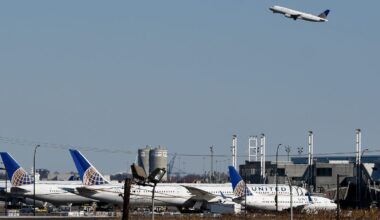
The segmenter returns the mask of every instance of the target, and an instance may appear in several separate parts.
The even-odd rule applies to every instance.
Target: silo
[[[149,175],[149,163],[150,159],[149,159],[151,148],[148,146],[147,146],[144,148],[138,149],[138,165],[144,169],[147,175]]]
[[[166,172],[167,170],[167,155],[168,153],[167,149],[160,147],[152,149],[150,151],[149,159],[150,157],[149,164],[150,168],[150,172],[151,172],[157,168],[165,168]],[[166,173],[162,179],[162,181],[166,181],[167,179],[167,175]]]

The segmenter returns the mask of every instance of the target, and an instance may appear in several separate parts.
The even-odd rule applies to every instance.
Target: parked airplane
[[[122,206],[123,202],[124,186],[121,184],[113,184],[106,180],[94,166],[77,150],[70,150],[70,153],[74,161],[74,162],[84,186],[76,188],[80,195],[90,198]],[[158,184],[155,190],[155,204],[158,206],[175,206],[180,207],[193,205],[190,199],[192,196],[187,190],[179,185]],[[132,185],[130,196],[130,206],[149,206],[151,203],[152,191],[152,187],[148,186]]]
[[[220,195],[221,192],[228,196],[233,196],[231,184],[193,184],[185,183],[181,184],[173,183],[158,183],[156,189],[155,203],[159,205],[174,206],[187,208],[200,209],[205,206],[205,203],[221,202],[225,200]],[[124,193],[123,184],[110,184],[80,152],[72,149],[70,152],[84,185],[85,186],[76,188],[81,195],[98,200],[115,204],[122,205],[124,199],[120,196]],[[149,206],[151,203],[152,187],[146,186],[132,185],[130,201],[132,206]],[[249,187],[256,193],[262,195],[273,195],[275,191],[274,185],[250,184]],[[289,186],[285,185],[279,185],[279,193],[285,195],[290,193]],[[304,195],[308,191],[300,187],[293,187],[293,193],[297,195]]]
[[[284,7],[280,6],[274,6],[270,8],[269,9],[274,13],[278,13],[283,14],[286,16],[284,17],[292,18],[295,20],[300,19],[308,21],[317,22],[324,22],[329,21],[326,19],[330,11],[331,10],[326,10],[318,16],[303,12],[302,12]]]
[[[249,207],[258,209],[269,210],[276,210],[275,195],[266,195],[264,196],[255,194],[247,187],[242,179],[238,173],[233,166],[229,166],[230,177],[234,193],[235,198],[232,200],[242,205],[246,204],[248,208]],[[327,210],[335,210],[338,206],[331,200],[323,197],[313,196],[308,195],[299,196],[297,195],[292,196],[288,195],[278,195],[278,206],[277,210],[281,211],[287,209],[291,208],[291,199],[292,201],[292,205],[295,209],[296,207],[301,208],[306,211]]]
[[[47,202],[51,203],[55,205],[64,204],[79,204],[91,202],[95,202],[96,200],[87,198],[79,195],[75,194],[76,188],[83,184],[73,183],[69,181],[61,182],[50,181],[52,182],[36,182],[35,187],[35,196],[36,200]],[[6,152],[0,152],[0,154],[7,172],[9,180],[12,186],[10,193],[18,197],[23,197],[27,199],[33,198],[33,180],[29,174],[19,165],[11,155]]]

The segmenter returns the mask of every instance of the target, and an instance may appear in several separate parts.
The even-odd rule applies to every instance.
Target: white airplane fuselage
[[[103,184],[105,185],[89,186],[84,186],[77,188],[79,194],[86,197],[104,202],[115,204],[122,206],[123,204],[124,186],[120,184]],[[192,196],[185,188],[179,185],[175,186],[162,184],[156,185],[154,198],[156,206],[182,206],[187,203]],[[130,191],[130,206],[149,206],[152,202],[152,191],[153,187],[149,186],[132,185]]]
[[[63,204],[70,204],[74,203],[78,204],[83,203],[95,202],[96,200],[86,197],[82,196],[78,194],[76,188],[82,186],[82,184],[68,183],[70,184],[54,183],[36,183],[35,188],[35,198],[38,200],[51,203],[56,205]],[[32,183],[27,185],[24,185],[11,188],[11,193],[16,195],[21,196],[28,198],[33,198],[34,195],[33,190],[34,187]]]
[[[322,197],[311,196],[311,202],[307,196],[293,196],[292,201],[292,205],[294,208],[301,207],[305,210],[309,211],[324,210],[335,210],[337,207],[336,203],[326,198]],[[275,196],[247,196],[247,200],[246,202],[247,206],[252,208],[265,210],[269,210],[273,211],[277,209],[276,208]],[[278,212],[286,209],[290,209],[291,205],[290,196],[278,196]],[[238,202],[244,206],[245,202],[243,198],[236,202]]]
[[[215,196],[212,200],[207,200],[207,202],[219,202],[223,200],[221,193],[231,198],[233,194],[231,183],[223,184],[195,184],[185,183],[181,184],[173,183],[160,183],[156,185],[155,194],[155,204],[163,206],[192,207],[196,201],[194,200],[203,200],[200,198],[194,199],[195,195],[188,191],[184,186],[190,186],[202,190]],[[120,184],[103,184],[105,185],[89,186],[84,186],[77,188],[78,194],[92,199],[119,205],[123,204],[124,185]],[[152,187],[146,186],[132,185],[130,193],[130,202],[131,206],[149,206],[151,203],[152,191]],[[275,184],[248,184],[247,186],[252,190],[255,195],[275,195]],[[289,186],[283,185],[278,185],[278,195],[289,195],[290,191]],[[292,186],[294,195],[306,195],[307,189]]]
[[[269,9],[274,13],[279,13],[284,15],[289,18],[293,18],[294,20],[299,19],[315,22],[324,22],[329,21],[325,18],[324,18],[311,14],[295,10],[280,6],[274,6],[270,8]]]

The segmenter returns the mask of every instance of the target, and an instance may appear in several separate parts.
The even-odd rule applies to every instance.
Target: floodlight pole
[[[290,220],[293,220],[293,197],[292,184],[290,179],[288,175],[286,175],[287,177],[290,189]]]
[[[157,183],[154,183],[152,194],[152,220],[154,220],[154,208],[155,210],[154,204],[154,200],[155,190]]]
[[[36,215],[35,208],[36,210],[35,199],[35,192],[36,176],[36,169],[35,165],[36,155],[37,148],[41,147],[39,146],[41,145],[36,145],[34,150],[33,165],[33,176],[34,174],[33,183],[33,212],[34,216]]]
[[[278,152],[279,148],[281,145],[282,144],[278,144],[276,152],[276,159],[275,174],[275,178],[276,188],[275,186],[276,191],[275,202],[276,207],[276,211],[278,211],[278,180],[277,175],[278,175],[277,171],[278,163]]]

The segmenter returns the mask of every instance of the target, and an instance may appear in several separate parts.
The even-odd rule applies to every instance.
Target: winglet
[[[100,174],[100,172],[79,152],[78,150],[70,149],[70,153],[74,161],[76,167],[79,173],[81,179],[84,185],[101,185],[110,183]]]
[[[222,193],[224,192],[220,191],[221,197],[224,199],[228,198]]]
[[[16,161],[11,155],[6,152],[0,152],[0,154],[7,172],[8,176],[8,178],[13,186],[18,186],[32,184],[33,182],[31,178],[28,174]]]
[[[326,19],[330,11],[328,8],[327,10],[326,10],[317,17],[319,17],[325,19]]]
[[[306,194],[306,195],[308,198],[309,203],[313,204],[314,203],[311,197],[311,195],[308,191]]]
[[[252,195],[251,191],[247,188],[245,183],[241,177],[233,166],[229,166],[229,172],[233,190],[234,195],[238,197],[241,197],[247,195]]]

